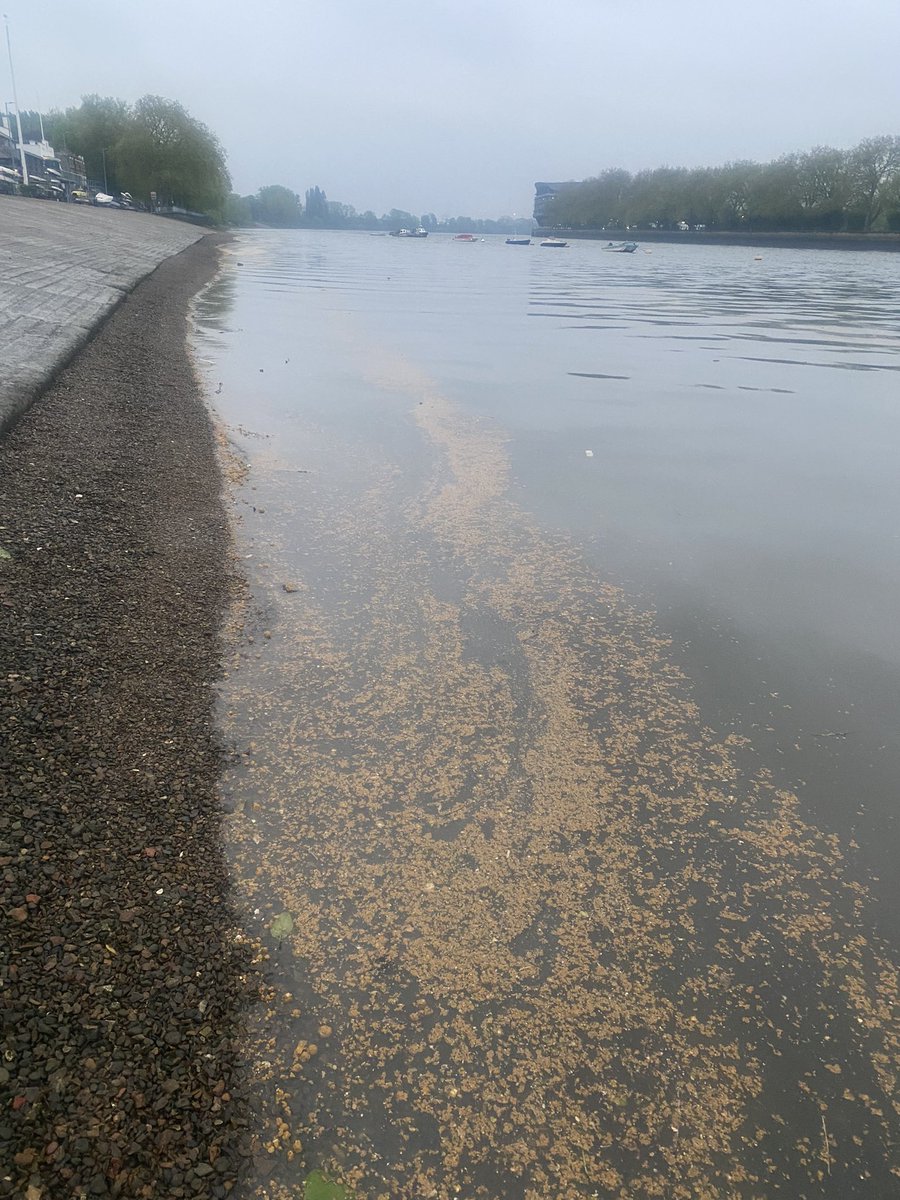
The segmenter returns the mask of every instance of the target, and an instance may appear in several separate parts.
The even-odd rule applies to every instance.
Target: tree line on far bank
[[[835,232],[900,231],[900,136],[886,135],[867,139],[847,151],[820,146],[804,153],[792,153],[767,163],[742,161],[706,168],[661,167],[632,174],[619,168],[606,169],[596,177],[564,186],[544,210],[542,225],[573,228],[622,229],[627,227],[673,229],[686,225],[726,231]]]
[[[359,213],[353,206],[330,200],[318,186],[307,190],[304,199],[283,185],[273,184],[261,188],[254,196],[230,195],[225,207],[225,214],[228,224],[240,227],[259,225],[282,228],[318,228],[387,231],[421,226],[431,232],[507,233],[531,231],[531,219],[505,216],[495,219],[482,219],[465,216],[438,219],[433,213],[417,215],[395,208],[380,216],[369,210]]]

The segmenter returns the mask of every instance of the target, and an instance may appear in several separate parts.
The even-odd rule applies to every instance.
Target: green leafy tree
[[[21,123],[23,138],[26,142],[31,141],[40,141],[42,134],[42,116],[35,110],[20,110],[19,117]],[[12,115],[10,119],[15,130],[15,119]],[[46,136],[46,128],[43,135]]]
[[[393,208],[389,213],[383,216],[382,223],[390,229],[398,229],[402,228],[413,229],[418,225],[418,218],[414,215],[406,211]]]
[[[241,196],[231,192],[226,201],[224,211],[224,219],[226,224],[238,227],[250,227],[254,222],[252,204],[253,198],[248,196]]]
[[[84,158],[88,177],[112,191],[117,191],[124,187],[129,190],[126,184],[120,182],[117,167],[115,148],[124,135],[132,119],[130,106],[126,102],[113,98],[93,94],[83,96],[80,105],[62,111],[54,110],[44,118],[45,135],[55,148],[67,150]]]
[[[751,205],[752,187],[758,164],[748,161],[726,164],[720,171],[720,203],[718,224],[727,229],[738,231],[751,228],[752,209]]]
[[[337,201],[327,201],[327,225],[331,228],[352,228],[356,226],[358,216],[354,207]]]
[[[788,155],[753,173],[748,182],[748,210],[755,229],[781,229],[798,227],[800,206],[798,169],[796,156]]]
[[[275,227],[295,227],[301,224],[303,212],[299,196],[289,189],[281,185],[269,185],[261,188],[254,197],[249,198],[250,207],[255,221],[262,224]]]
[[[326,193],[316,186],[306,191],[305,200],[305,220],[307,224],[324,225],[328,223],[329,215],[329,208]]]
[[[162,204],[177,204],[188,209],[224,217],[230,182],[223,149],[214,134],[203,124],[188,114],[180,103],[149,95],[140,99],[135,106],[132,115],[114,148],[117,176],[132,194],[147,202],[154,190]]]
[[[900,137],[886,135],[864,140],[850,154],[850,170],[853,206],[861,216],[864,230],[871,229],[881,214],[892,191],[900,170]]]
[[[691,185],[688,172],[681,168],[661,167],[638,173],[631,182],[625,213],[624,225],[641,224],[666,229],[674,228],[678,221],[687,219],[686,212],[699,207],[696,186]]]
[[[844,227],[851,189],[851,183],[848,167],[848,157],[845,152],[827,147],[817,147],[810,151],[796,156],[798,218],[800,227],[824,230],[839,230]]]
[[[744,161],[697,169],[664,167],[643,171],[632,177],[614,168],[561,191],[545,212],[545,224],[575,228],[616,229],[627,227],[677,228],[681,223],[720,230],[831,230],[893,228],[900,224],[900,137],[886,135],[866,140],[849,152],[821,146],[806,153],[789,154],[766,164]]]
[[[613,229],[623,227],[627,222],[630,196],[632,188],[632,177],[627,171],[617,168],[611,168],[577,186],[560,192],[547,208],[545,224],[577,228],[590,227]]]

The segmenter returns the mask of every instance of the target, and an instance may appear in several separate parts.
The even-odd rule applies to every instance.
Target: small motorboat
[[[390,232],[390,236],[401,238],[427,238],[429,232],[423,227],[419,226],[414,230],[403,228]]]
[[[637,243],[633,242],[622,242],[616,243],[610,242],[602,248],[605,252],[632,253],[637,249]]]
[[[508,237],[504,243],[508,245],[530,245],[531,241],[530,237]]]
[[[564,248],[569,244],[564,240],[557,238],[550,237],[545,239],[540,242],[540,247],[557,248]]]
[[[470,233],[462,233],[455,235],[454,240],[458,240],[468,242],[476,242],[480,239],[475,235]]]

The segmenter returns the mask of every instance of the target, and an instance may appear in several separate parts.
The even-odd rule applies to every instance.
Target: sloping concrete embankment
[[[203,237],[202,229],[142,213],[75,206],[0,196],[0,435],[8,429],[87,341],[124,296],[163,261]]]

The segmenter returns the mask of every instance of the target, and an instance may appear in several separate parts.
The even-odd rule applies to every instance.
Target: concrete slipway
[[[164,260],[180,252],[204,235],[202,229],[142,213],[62,204],[0,196],[0,434],[10,427],[85,343],[120,301]]]

